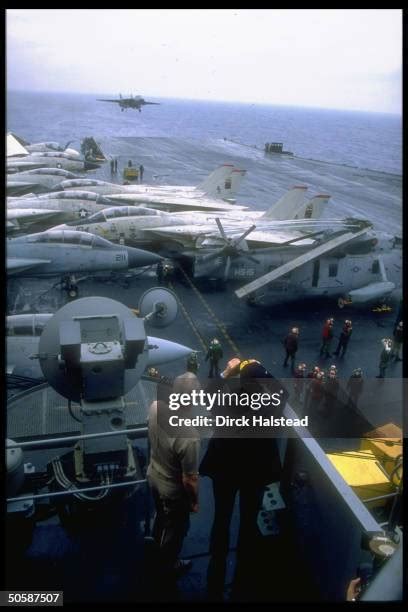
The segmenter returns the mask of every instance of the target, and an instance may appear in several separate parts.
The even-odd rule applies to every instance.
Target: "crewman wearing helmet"
[[[345,355],[347,348],[352,332],[352,320],[345,320],[339,339],[337,348],[334,355],[342,357]]]
[[[211,378],[215,375],[217,379],[219,376],[219,362],[223,356],[223,351],[220,343],[217,338],[213,338],[210,343],[206,356],[205,360],[210,362],[210,367],[208,377]]]
[[[333,337],[334,318],[328,318],[325,323],[323,327],[322,334],[322,343],[320,351],[320,356],[331,357],[330,349]]]
[[[355,368],[347,383],[347,390],[349,394],[348,407],[357,407],[359,399],[364,387],[363,373],[361,368]]]
[[[392,357],[392,340],[388,338],[382,339],[383,348],[380,355],[379,370],[379,374],[376,378],[384,378],[386,370],[391,361]]]
[[[287,367],[289,358],[291,361],[291,368],[292,372],[294,371],[295,359],[296,353],[298,349],[299,328],[294,326],[286,337],[284,341],[284,345],[286,352],[286,357],[283,363],[283,367]]]

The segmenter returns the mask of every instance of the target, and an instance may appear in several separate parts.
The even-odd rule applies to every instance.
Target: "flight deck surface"
[[[179,304],[178,318],[167,328],[148,332],[186,345],[197,351],[200,365],[198,376],[205,380],[208,374],[205,354],[210,340],[217,336],[224,350],[223,364],[234,355],[259,359],[277,377],[283,379],[290,376],[289,368],[283,368],[284,352],[282,341],[292,326],[300,328],[298,360],[305,362],[310,370],[315,364],[326,370],[333,362],[337,366],[339,378],[345,382],[355,368],[362,367],[365,380],[373,381],[378,373],[381,339],[392,335],[399,307],[398,300],[391,301],[392,310],[379,314],[370,308],[339,309],[336,301],[323,299],[272,306],[249,306],[235,296],[233,283],[221,291],[210,280],[198,283],[188,274],[171,279],[168,286],[176,294]],[[116,138],[109,141],[99,140],[105,154],[119,157],[119,174],[111,177],[107,163],[89,176],[120,183],[121,173],[129,158],[145,167],[144,181],[151,183],[196,184],[220,163],[231,162],[248,170],[236,201],[256,209],[266,209],[294,184],[305,184],[309,187],[308,198],[320,192],[332,194],[328,216],[340,218],[351,215],[370,219],[376,228],[401,236],[401,176],[297,158],[278,159],[267,157],[262,152],[221,140],[201,147],[201,142],[154,138]],[[151,601],[158,600],[205,601],[205,582],[213,505],[210,479],[202,478],[200,486],[200,512],[192,517],[190,533],[185,539],[182,556],[193,559],[193,570],[180,580],[178,592],[158,592],[153,578],[143,574],[142,554],[145,504],[139,491],[132,502],[124,504],[120,516],[100,518],[101,523],[81,539],[69,536],[54,518],[37,527],[25,564],[35,587],[60,584],[70,601]],[[282,520],[277,537],[263,538],[259,559],[255,560],[250,590],[261,601],[317,601],[325,598],[322,589],[300,558],[294,536]],[[357,409],[336,416],[343,425],[341,440],[318,439],[323,449],[354,448],[356,443],[349,432],[361,433],[391,421],[401,426],[402,412],[397,381],[402,378],[402,363],[394,363],[387,369],[387,377],[395,380],[395,398],[387,385],[386,402],[371,402],[369,395],[363,396]],[[155,268],[128,274],[98,274],[79,283],[79,297],[94,296],[111,297],[136,310],[143,291],[157,285]],[[55,312],[66,302],[67,296],[50,280],[9,280],[8,297],[8,314],[27,312]],[[345,317],[353,320],[353,333],[345,358],[322,359],[319,354],[323,321],[333,315],[336,342]],[[238,526],[238,512],[235,506],[228,561],[227,584],[232,581]],[[16,372],[26,376],[40,376],[38,361],[28,358],[35,346],[28,349]],[[185,360],[158,367],[161,375],[173,377],[185,371]],[[49,451],[32,451],[26,455],[32,463],[40,466],[49,459]],[[123,527],[115,531],[116,539],[109,533],[111,520],[123,521]],[[296,588],[289,593],[284,588],[290,576],[296,576]],[[13,351],[20,351],[9,338],[9,362],[15,362]],[[68,421],[65,413],[64,431],[75,431],[75,424]],[[342,536],[332,533],[333,548]],[[10,403],[10,424],[16,404]],[[146,452],[145,441],[139,441],[141,450]],[[100,540],[100,532],[106,533],[105,541]],[[45,435],[62,433],[57,429]]]

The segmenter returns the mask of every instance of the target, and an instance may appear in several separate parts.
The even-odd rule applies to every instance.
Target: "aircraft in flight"
[[[120,93],[119,99],[97,99],[97,101],[110,102],[119,104],[122,112],[128,109],[133,109],[138,110],[140,113],[142,106],[147,105],[159,105],[160,103],[155,102],[151,102],[145,101],[143,97],[139,96],[131,96],[127,98],[123,98]]]

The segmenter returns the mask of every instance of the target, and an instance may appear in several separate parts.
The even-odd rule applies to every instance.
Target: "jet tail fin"
[[[329,195],[317,195],[302,205],[302,207],[298,210],[293,218],[296,219],[317,219],[321,217],[329,200],[331,196]]]
[[[246,170],[242,170],[235,167],[231,164],[225,164],[218,168],[207,177],[207,179],[197,186],[197,190],[203,191],[210,197],[224,199],[233,198],[237,193],[243,178],[246,174]]]
[[[217,193],[217,188],[221,189],[221,186],[226,179],[230,177],[231,173],[234,168],[233,164],[223,164],[223,165],[215,169],[205,180],[198,184],[196,188],[198,191],[202,191],[206,193],[206,195],[213,197],[220,197],[219,193]]]
[[[286,220],[294,218],[294,216],[303,205],[305,192],[306,192],[307,188],[306,186],[295,186],[291,189],[267,210],[262,216],[263,219]]]

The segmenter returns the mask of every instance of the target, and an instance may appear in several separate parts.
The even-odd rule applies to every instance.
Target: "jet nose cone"
[[[128,265],[129,269],[151,265],[156,264],[163,258],[154,253],[147,251],[130,247],[127,247],[128,255]]]

